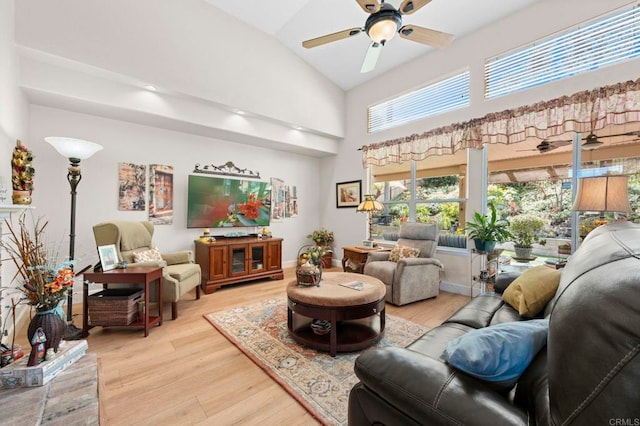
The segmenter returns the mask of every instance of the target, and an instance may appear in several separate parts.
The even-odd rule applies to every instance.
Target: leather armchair
[[[156,248],[152,241],[155,226],[149,221],[113,221],[98,224],[93,227],[94,236],[97,246],[114,244],[118,254],[119,261],[126,261],[128,267],[137,266],[158,266],[163,267],[163,301],[172,303],[172,320],[178,317],[177,303],[183,295],[195,288],[196,292],[196,299],[200,299],[200,286],[201,272],[200,265],[194,263],[193,251],[182,251],[173,253],[161,254],[163,261],[151,261],[135,263],[134,254]]]
[[[405,223],[401,225],[397,244],[401,246],[416,248],[420,250],[419,258],[403,258],[396,262],[389,260],[389,252],[373,252],[369,254],[363,272],[367,275],[380,279],[387,286],[386,301],[395,305],[402,305],[429,298],[435,297],[439,294],[441,263],[438,259],[434,258],[439,238],[439,229],[437,224],[411,223]]]

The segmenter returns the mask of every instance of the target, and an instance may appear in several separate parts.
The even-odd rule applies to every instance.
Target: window
[[[442,236],[455,235],[461,219],[460,205],[467,200],[459,199],[460,185],[459,175],[437,177],[419,178],[415,181],[415,194],[411,192],[412,184],[411,179],[401,180],[380,181],[374,184],[378,198],[385,206],[385,211],[374,217],[374,235],[375,239],[396,240],[400,225],[411,217],[415,218],[415,222],[430,223],[438,223]],[[465,247],[462,245],[447,244],[454,247]],[[466,237],[461,239],[466,241]]]
[[[640,56],[640,6],[621,10],[602,18],[573,28],[501,56],[489,59],[485,63],[485,98],[490,99],[601,68],[608,65],[625,61]]]
[[[469,106],[470,82],[469,84],[470,73],[468,69],[463,72],[438,82],[384,102],[368,107],[368,132],[373,133],[401,125],[416,120]]]

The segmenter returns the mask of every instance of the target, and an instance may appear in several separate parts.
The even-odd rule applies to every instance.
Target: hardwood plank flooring
[[[142,330],[137,328],[97,327],[90,330],[89,351],[97,354],[99,365],[99,389],[101,425],[314,425],[319,423],[284,390],[204,319],[203,314],[225,309],[235,305],[249,304],[271,297],[285,297],[286,284],[295,277],[295,269],[285,269],[285,280],[264,280],[251,283],[227,286],[210,295],[204,295],[197,301],[192,293],[179,302],[179,318],[171,321],[170,305],[165,305],[163,326],[152,328],[148,337],[144,339]],[[399,307],[388,304],[386,312],[430,327],[435,327],[468,301],[469,297],[443,292],[437,298]],[[81,327],[82,317],[76,317],[74,322]],[[19,343],[26,345],[26,330],[23,330],[24,340]],[[81,306],[76,306],[74,312],[82,312]],[[337,272],[341,268],[330,268]]]

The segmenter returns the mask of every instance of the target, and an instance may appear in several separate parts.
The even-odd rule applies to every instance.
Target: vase
[[[25,190],[13,190],[12,197],[13,204],[22,205],[30,205],[32,201],[31,195],[31,191]]]
[[[516,256],[517,259],[528,260],[532,259],[532,246],[522,246],[514,245],[514,249]]]
[[[35,315],[30,321],[28,329],[28,336],[29,342],[33,344],[33,338],[38,328],[42,328],[46,339],[45,346],[45,350],[52,348],[56,352],[57,352],[66,327],[65,321],[60,316],[55,309],[36,311]]]

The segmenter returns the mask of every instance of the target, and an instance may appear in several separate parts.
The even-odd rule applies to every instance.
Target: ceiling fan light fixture
[[[390,5],[383,3],[382,8],[380,11],[373,14],[368,18],[365,24],[365,30],[373,42],[383,44],[393,38],[402,24],[402,18],[399,12]]]
[[[598,148],[603,145],[603,142],[599,141],[595,135],[591,134],[586,137],[585,141],[582,145],[581,148],[584,150],[593,150]]]
[[[396,33],[398,28],[395,22],[392,20],[385,19],[377,22],[370,28],[368,33],[373,42],[383,44],[394,37]]]

